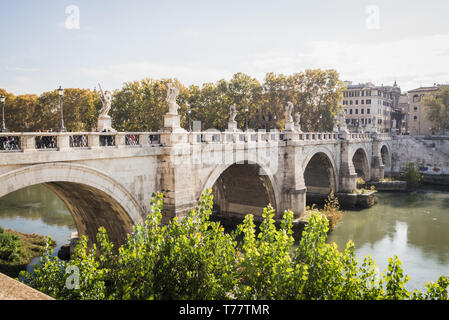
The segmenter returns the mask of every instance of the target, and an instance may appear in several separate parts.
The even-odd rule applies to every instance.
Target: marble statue
[[[298,127],[300,124],[301,114],[298,112],[296,112],[295,115],[295,122],[294,120],[295,127]]]
[[[292,123],[293,121],[292,114],[294,107],[293,103],[289,101],[288,100],[287,105],[285,108],[285,118],[287,123]]]
[[[235,122],[235,118],[237,114],[236,108],[234,104],[230,106],[230,115],[229,122],[233,123]]]
[[[169,112],[167,113],[174,115],[178,115],[178,112],[179,106],[176,101],[176,99],[179,94],[180,90],[179,91],[179,86],[175,87],[171,83],[167,83],[167,94],[166,103],[167,101],[169,108]]]
[[[108,114],[111,108],[112,96],[111,92],[109,91],[107,91],[103,92],[103,91],[100,84],[99,83],[100,95],[100,99],[103,105],[103,106],[100,110],[99,115],[100,117],[104,117],[108,116]]]

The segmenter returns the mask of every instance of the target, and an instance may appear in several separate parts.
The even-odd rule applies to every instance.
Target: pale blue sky
[[[113,90],[121,87],[123,82],[151,77],[156,79],[175,77],[187,85],[229,79],[235,72],[244,72],[262,81],[267,72],[294,74],[309,68],[336,69],[343,79],[358,82],[371,81],[377,84],[391,84],[396,79],[403,90],[409,90],[422,85],[449,82],[449,0],[410,1],[352,0],[291,1],[281,0],[263,1],[259,0],[195,1],[93,0],[86,1],[44,0],[0,0],[0,87],[17,94],[42,92],[55,89],[60,85],[67,87],[93,88],[99,81],[104,88]],[[66,20],[71,16],[65,12],[68,5],[75,5],[79,10],[80,29],[71,30],[66,27]],[[378,28],[370,28],[375,18],[372,11],[365,11],[373,5],[378,9]]]

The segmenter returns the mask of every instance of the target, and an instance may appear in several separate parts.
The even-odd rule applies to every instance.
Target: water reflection
[[[8,228],[25,233],[36,233],[41,235],[48,236],[55,240],[57,245],[52,255],[56,255],[61,246],[69,242],[70,234],[76,231],[75,225],[72,216],[61,199],[54,193],[43,185],[34,185],[11,193],[1,198],[0,199],[0,226],[4,228]],[[28,271],[32,270],[31,266],[39,260],[39,258],[35,258],[28,267]]]
[[[50,226],[66,226],[70,228],[75,228],[73,218],[63,202],[59,199],[57,195],[43,185],[35,185],[11,193],[1,198],[0,199],[0,220],[7,218],[21,217],[32,220],[41,220],[46,224]]]
[[[382,270],[387,266],[387,258],[397,254],[401,260],[405,271],[412,278],[407,287],[412,289],[416,288],[423,289],[426,281],[435,281],[439,275],[449,275],[449,233],[447,229],[449,225],[449,192],[438,190],[423,190],[418,192],[409,193],[378,193],[379,201],[377,205],[371,208],[359,211],[347,211],[345,215],[335,230],[330,234],[329,241],[335,241],[340,249],[344,248],[348,240],[353,240],[360,262],[365,255],[371,255]]]

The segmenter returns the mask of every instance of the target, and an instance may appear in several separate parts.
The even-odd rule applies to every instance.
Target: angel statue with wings
[[[176,103],[176,99],[180,92],[179,85],[175,87],[172,83],[168,83],[167,86],[167,95],[166,102],[168,103],[169,109],[169,114],[177,115],[178,114],[178,110],[180,106]]]
[[[289,101],[288,100],[287,105],[285,108],[285,113],[286,122],[288,123],[292,123],[293,121],[292,114],[294,107],[293,103]]]
[[[230,106],[230,115],[229,122],[235,123],[233,122],[235,122],[235,118],[237,114],[236,108],[234,104]]]
[[[111,110],[112,95],[110,91],[106,91],[104,93],[103,91],[100,84],[99,83],[100,95],[100,99],[103,105],[103,106],[100,110],[99,116],[103,117],[108,116],[108,112]]]

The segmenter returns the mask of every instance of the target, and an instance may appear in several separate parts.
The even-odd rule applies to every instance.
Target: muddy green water
[[[35,185],[14,192],[0,198],[0,226],[4,228],[8,228],[25,233],[36,233],[41,235],[48,236],[55,240],[57,245],[52,255],[56,255],[61,246],[69,242],[70,234],[76,230],[73,218],[63,202],[59,199],[57,195],[43,185]],[[32,265],[38,262],[39,258],[35,258],[28,267],[28,271],[32,270]]]
[[[346,211],[344,217],[330,235],[328,241],[334,241],[340,250],[344,250],[348,240],[352,240],[355,245],[357,258],[361,264],[364,256],[369,255],[374,259],[378,266],[380,271],[384,271],[388,263],[388,258],[396,255],[400,258],[405,274],[409,275],[411,279],[406,285],[406,289],[425,289],[425,283],[429,281],[436,281],[440,275],[449,275],[449,190],[439,190],[426,188],[420,191],[409,193],[378,193],[379,203],[371,208],[358,211]]]

